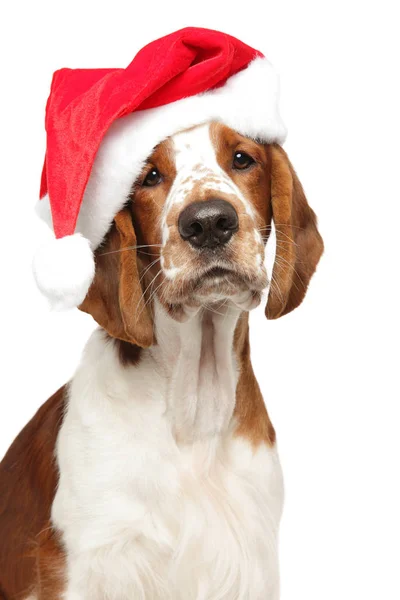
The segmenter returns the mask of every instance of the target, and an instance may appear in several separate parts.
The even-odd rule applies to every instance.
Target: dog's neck
[[[225,432],[231,427],[236,400],[236,391],[239,375],[235,330],[246,314],[232,304],[193,311],[185,322],[178,322],[171,318],[159,303],[154,304],[154,326],[156,343],[148,349],[131,351],[134,346],[124,345],[122,355],[120,343],[107,336],[103,330],[96,330],[86,346],[83,358],[72,382],[73,394],[80,397],[87,393],[87,398],[81,402],[90,402],[87,413],[97,410],[99,398],[108,405],[124,406],[124,410],[129,411],[135,406],[138,411],[148,412],[155,404],[164,412],[172,434],[178,443],[189,443]]]
[[[87,345],[80,365],[71,384],[72,397],[77,399],[76,409],[88,420],[88,415],[95,419],[101,405],[105,411],[124,415],[128,421],[133,414],[147,422],[149,418],[157,420],[161,410],[166,419],[165,424],[178,443],[187,444],[202,440],[218,439],[226,432],[233,432],[247,439],[256,447],[263,442],[272,446],[275,441],[275,434],[251,366],[248,329],[248,313],[240,307],[229,303],[222,306],[194,311],[184,323],[172,319],[160,305],[154,305],[155,345],[145,350],[112,339],[102,330],[95,331]]]
[[[157,342],[148,352],[164,374],[166,382],[166,404],[174,435],[179,443],[189,442],[226,431],[231,423],[235,405],[238,370],[234,341],[234,333],[243,310],[231,303],[227,303],[191,311],[185,322],[176,322],[156,303],[155,308],[155,327]]]

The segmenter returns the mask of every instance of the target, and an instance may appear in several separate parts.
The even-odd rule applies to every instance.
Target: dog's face
[[[153,152],[134,187],[132,198],[132,208],[138,244],[149,254],[140,253],[143,264],[148,266],[154,282],[149,284],[164,306],[175,316],[180,315],[186,306],[247,297],[249,306],[259,302],[261,292],[268,284],[264,261],[264,239],[268,218],[266,207],[270,183],[268,156],[264,146],[242,136],[220,124],[205,124],[177,134],[160,144]]]
[[[156,147],[133,186],[128,206],[116,216],[115,223],[102,247],[97,251],[95,280],[81,308],[89,313],[114,336],[144,345],[151,343],[151,303],[155,296],[174,319],[183,320],[187,308],[206,306],[216,302],[232,301],[246,310],[256,306],[268,282],[264,261],[264,248],[274,218],[277,242],[276,256],[266,312],[269,318],[276,318],[288,312],[300,304],[323,249],[322,240],[317,230],[315,215],[308,205],[300,184],[283,150],[277,145],[265,145],[244,137],[220,123],[212,123],[198,126],[176,134]]]

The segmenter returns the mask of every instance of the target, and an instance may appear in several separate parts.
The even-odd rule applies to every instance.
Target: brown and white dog
[[[273,220],[276,232],[276,255],[265,314],[273,320],[300,305],[324,247],[313,214],[285,152],[278,144],[262,145],[216,122],[179,132],[157,146],[132,190],[130,202],[118,213],[104,243],[96,251],[96,277],[80,309],[91,314],[101,327],[91,336],[73,380],[47,401],[15,440],[0,466],[0,598],[9,600],[277,600],[279,596],[277,537],[282,505],[282,480],[273,428],[251,366],[247,312],[258,304],[268,284],[263,252]]]

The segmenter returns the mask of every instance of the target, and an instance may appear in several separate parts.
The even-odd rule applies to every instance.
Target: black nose
[[[229,202],[221,199],[211,199],[213,200],[194,202],[187,206],[181,213],[179,217],[178,224],[179,231],[182,238],[196,248],[214,248],[220,245],[226,244],[239,227],[237,211]]]

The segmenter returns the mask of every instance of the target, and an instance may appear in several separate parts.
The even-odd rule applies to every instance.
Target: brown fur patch
[[[138,180],[134,187],[131,197],[131,206],[138,245],[148,245],[148,248],[142,248],[143,259],[146,256],[158,257],[160,253],[161,235],[161,217],[166,199],[176,176],[176,171],[171,140],[167,139],[156,147],[154,151],[148,160],[142,172],[142,176]],[[162,176],[162,183],[153,187],[146,187],[141,185],[146,175],[152,168],[156,168]]]
[[[276,439],[275,431],[269,417],[259,386],[254,374],[251,363],[250,354],[248,313],[243,313],[236,328],[234,342],[239,368],[239,378],[236,391],[236,404],[234,413],[234,417],[238,423],[236,431],[236,435],[244,437],[256,448],[259,444],[264,443],[272,447],[275,443]]]
[[[123,366],[135,366],[139,364],[142,350],[142,348],[136,345],[122,340],[114,339],[114,343],[116,347],[118,355],[120,361]]]
[[[80,309],[90,314],[112,337],[144,347],[150,346],[153,341],[153,333],[151,319],[145,304],[145,300],[140,282],[139,267],[137,257],[137,243],[130,210],[126,208],[118,213],[104,243],[97,251],[95,256],[96,266],[95,278]]]
[[[271,204],[276,233],[277,247],[272,279],[272,284],[266,309],[267,318],[274,319],[284,315],[296,308],[304,299],[309,283],[324,249],[323,241],[318,231],[316,215],[308,204],[301,184],[284,150],[276,144],[267,147],[271,160]]]
[[[241,135],[224,125],[217,123],[212,123],[210,130],[210,134],[216,148],[217,161],[221,167],[230,177],[255,211],[259,220],[258,225],[262,228],[270,222],[270,212],[268,208],[270,204],[271,176],[271,166],[268,152],[265,146]],[[242,171],[232,170],[233,155],[239,151],[244,152],[252,157],[256,163],[250,169]]]
[[[0,464],[0,589],[7,600],[23,600],[37,585],[43,563],[41,555],[49,545],[42,546],[45,533],[48,529],[50,514],[58,480],[58,475],[55,459],[55,444],[62,421],[66,396],[65,385],[45,403],[17,437]],[[58,549],[59,565],[62,560],[62,553]]]
[[[138,249],[138,256],[140,260],[140,277],[142,288],[145,292],[148,309],[152,310],[152,298],[158,286],[163,287],[164,276],[161,270],[160,259],[162,235],[161,228],[162,215],[166,199],[176,176],[176,171],[173,150],[171,141],[167,139],[158,145],[148,160],[143,170],[142,175],[135,184],[131,196],[131,206],[137,239]],[[157,168],[162,178],[161,184],[152,187],[142,186],[142,182],[151,168]]]
[[[39,538],[37,553],[37,571],[38,577],[35,592],[38,600],[54,600],[60,598],[66,587],[66,562],[65,555],[60,537],[58,533],[53,530],[49,523],[49,528],[43,531]]]

